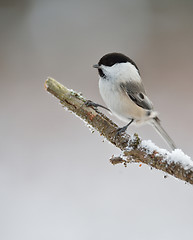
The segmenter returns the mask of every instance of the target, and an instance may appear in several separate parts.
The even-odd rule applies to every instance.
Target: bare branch
[[[84,103],[85,103],[86,99],[80,94],[72,90],[70,90],[65,87],[52,78],[48,78],[45,83],[46,90],[60,100],[60,102],[65,108],[74,113],[95,129],[102,135],[110,142],[117,147],[122,151],[122,157],[112,158],[111,161],[113,164],[122,163],[124,164],[132,162],[141,162],[146,164],[154,168],[158,169],[175,177],[190,183],[193,184],[193,163],[189,157],[187,156],[179,149],[175,150],[171,153],[165,150],[159,148],[153,145],[153,149],[148,146],[147,141],[142,141],[136,133],[132,138],[129,134],[124,133],[115,137],[117,130],[117,125],[113,122],[105,115],[96,109],[90,107],[86,107]]]

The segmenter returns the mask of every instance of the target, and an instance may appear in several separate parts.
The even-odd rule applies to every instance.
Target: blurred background
[[[118,0],[66,0],[62,1],[36,0],[0,0],[0,7],[0,149],[0,240],[52,239],[85,240],[131,239],[135,240],[189,239],[193,232],[193,190],[191,186],[171,177],[165,179],[163,172],[152,170],[144,165],[113,166],[109,163],[109,158],[120,153],[118,149],[108,143],[97,133],[92,134],[83,122],[68,112],[64,111],[58,101],[44,90],[44,83],[47,77],[51,76],[68,87],[80,92],[89,99],[99,103],[103,103],[98,91],[98,78],[96,70],[91,67],[105,54],[116,51],[124,53],[136,61],[141,73],[148,93],[162,120],[162,124],[177,144],[186,154],[193,156],[192,141],[193,93],[193,0]],[[129,133],[137,132],[144,139],[150,139],[160,147],[168,148],[160,137],[149,125],[138,128],[132,126],[128,128]],[[120,126],[124,125],[118,120],[110,116]]]

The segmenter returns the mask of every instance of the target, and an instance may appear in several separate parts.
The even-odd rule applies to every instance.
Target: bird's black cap
[[[137,66],[133,60],[121,53],[117,53],[113,52],[115,53],[110,53],[105,55],[99,60],[98,65],[101,66],[99,65],[109,66],[109,67],[114,65],[115,64],[120,63],[124,63],[128,62],[135,66],[138,71],[139,71],[138,67]]]

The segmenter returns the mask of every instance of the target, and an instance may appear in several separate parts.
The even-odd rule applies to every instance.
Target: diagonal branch
[[[68,110],[72,112],[78,116],[88,124],[98,131],[102,135],[110,142],[117,147],[122,151],[122,156],[112,160],[111,162],[115,164],[119,163],[142,162],[152,167],[163,171],[175,177],[190,183],[193,184],[193,161],[179,149],[174,150],[172,153],[168,152],[167,150],[161,149],[156,146],[150,141],[141,140],[136,133],[133,137],[125,133],[124,133],[115,137],[117,130],[117,125],[113,122],[105,115],[96,109],[90,107],[86,107],[84,103],[85,103],[86,99],[80,94],[72,90],[70,90],[65,87],[52,78],[48,78],[45,83],[46,90],[60,100],[60,103]]]

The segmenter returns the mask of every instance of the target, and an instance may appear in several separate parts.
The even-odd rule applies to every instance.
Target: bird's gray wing
[[[144,87],[142,83],[141,82],[137,82],[129,81],[128,82],[122,83],[120,85],[121,89],[128,95],[128,97],[140,107],[141,107],[147,110],[151,110],[153,109],[153,105],[151,101],[150,101],[146,95]]]

